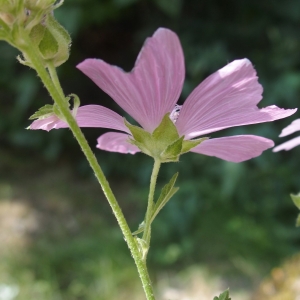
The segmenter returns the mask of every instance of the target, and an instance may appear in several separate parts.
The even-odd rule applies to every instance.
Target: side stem
[[[78,126],[69,109],[61,89],[57,87],[58,81],[55,85],[44,67],[38,53],[25,32],[23,32],[23,39],[26,39],[26,45],[21,50],[26,53],[38,75],[41,79],[54,101],[57,105],[69,126],[74,136],[78,142],[90,165],[94,172],[97,179],[100,184],[105,195],[111,207],[116,218],[133,257],[138,270],[139,275],[141,279],[144,291],[148,300],[155,300],[152,286],[145,262],[143,261],[136,242],[133,237],[129,227],[118,203],[94,154],[88,144],[81,130]],[[53,73],[56,70],[51,70],[52,76],[57,77]]]
[[[159,159],[155,159],[152,173],[150,181],[150,187],[148,199],[148,204],[145,218],[145,222],[144,231],[142,239],[147,242],[148,248],[150,247],[151,231],[151,219],[153,211],[154,199],[154,194],[158,175],[161,163]],[[146,261],[146,257],[145,255],[145,259]]]

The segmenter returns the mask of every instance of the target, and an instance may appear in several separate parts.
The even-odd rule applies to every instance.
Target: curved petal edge
[[[262,152],[274,146],[274,142],[271,140],[263,137],[252,135],[240,135],[238,136],[233,136],[211,139],[206,140],[191,150],[193,152],[210,156],[214,156],[222,159],[228,161],[237,163],[240,162],[245,161],[258,156],[262,154]]]
[[[102,150],[113,152],[117,152],[125,154],[134,154],[141,151],[140,150],[140,149],[134,145],[130,144],[128,141],[130,137],[131,136],[123,133],[113,132],[107,132],[99,137],[97,140],[97,145],[96,147]]]

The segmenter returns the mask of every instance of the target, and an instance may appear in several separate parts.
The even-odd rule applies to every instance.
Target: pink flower
[[[255,70],[248,59],[235,60],[210,76],[194,89],[182,106],[175,106],[182,90],[185,74],[184,57],[180,42],[176,34],[168,29],[161,28],[156,31],[152,37],[147,39],[139,55],[132,71],[128,73],[99,59],[88,59],[76,66],[89,77],[125,111],[130,115],[147,131],[151,133],[159,125],[166,113],[170,113],[170,116],[175,124],[180,136],[185,136],[185,140],[191,139],[231,127],[272,121],[290,116],[295,113],[296,109],[285,110],[272,105],[261,109],[256,106],[262,98],[262,87],[258,82]],[[137,147],[128,142],[131,133],[125,125],[121,116],[105,107],[97,105],[86,105],[78,108],[76,119],[79,126],[108,128],[124,132],[108,132],[99,137],[97,147],[103,150],[133,154],[141,150]],[[265,138],[253,135],[240,135],[227,137],[207,139],[190,151],[223,159],[234,162],[240,162],[260,155],[265,150],[274,146],[273,141]],[[56,121],[44,119],[34,121],[29,128],[51,130],[49,129],[67,127],[66,123],[57,119]]]
[[[286,150],[287,151],[299,145],[300,145],[300,136],[297,137],[292,139],[286,142],[285,142],[278,146],[273,149],[273,152],[277,152],[282,150]],[[284,128],[279,136],[279,137],[283,137],[291,134],[295,132],[300,130],[300,119],[295,119],[291,124]]]

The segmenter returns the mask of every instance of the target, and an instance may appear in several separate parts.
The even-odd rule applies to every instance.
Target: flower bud
[[[45,10],[52,10],[56,8],[60,5],[61,5],[63,1],[51,0],[25,0],[24,3],[24,5],[28,10],[33,11],[38,11],[43,10],[46,12]]]
[[[69,35],[65,29],[56,21],[52,14],[48,14],[45,19],[45,21],[43,24],[39,24],[33,27],[30,33],[30,37],[32,41],[37,47],[44,61],[46,67],[48,63],[52,63],[56,68],[63,63],[68,59],[69,55],[69,47],[71,43],[71,39]]]

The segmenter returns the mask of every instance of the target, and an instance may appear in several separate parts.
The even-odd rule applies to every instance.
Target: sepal
[[[176,127],[170,118],[170,113],[167,113],[163,118],[161,122],[157,128],[153,131],[152,135],[155,142],[157,142],[161,143],[162,148],[166,147],[177,140],[179,137],[179,135]]]
[[[184,136],[183,136],[177,140],[167,147],[161,154],[161,161],[162,163],[167,162],[177,162],[181,153]]]
[[[202,138],[191,140],[184,140],[182,146],[181,154],[187,153],[188,152],[193,148],[197,146],[202,142],[208,139],[208,137],[204,137]]]

